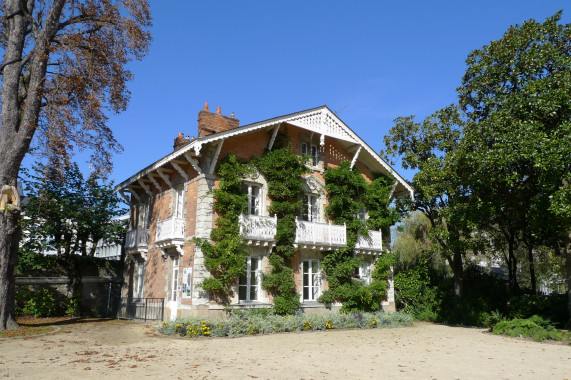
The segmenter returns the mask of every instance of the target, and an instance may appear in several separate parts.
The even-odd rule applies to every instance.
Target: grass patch
[[[10,330],[0,331],[0,338],[16,338],[29,337],[52,333],[58,329],[52,325],[59,324],[63,321],[68,321],[70,317],[50,318],[35,318],[27,316],[22,317],[18,317],[17,322],[20,326],[20,328],[16,330]]]
[[[358,328],[362,329],[400,327],[407,326],[412,323],[412,316],[400,313],[394,313],[388,314],[383,312],[365,313],[353,313],[347,314],[330,312],[322,314],[301,314],[285,316],[277,315],[267,312],[262,313],[258,310],[248,311],[230,312],[226,317],[210,320],[192,316],[162,323],[158,330],[161,334],[170,335],[178,335],[191,338],[208,336],[219,337],[234,337],[250,335],[317,330],[346,329]]]

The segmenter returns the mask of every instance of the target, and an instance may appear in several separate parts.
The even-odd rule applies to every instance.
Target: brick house
[[[319,270],[320,252],[345,245],[345,226],[336,226],[325,221],[324,210],[327,203],[323,173],[326,168],[338,166],[343,160],[357,166],[367,181],[373,180],[373,173],[384,172],[396,180],[391,197],[412,196],[412,189],[397,173],[327,107],[323,106],[239,127],[239,119],[222,115],[219,107],[213,114],[206,103],[198,118],[198,137],[191,139],[180,133],[174,142],[174,151],[156,162],[148,166],[117,186],[117,190],[130,203],[130,223],[126,241],[127,265],[126,297],[154,297],[165,298],[165,318],[194,314],[208,316],[220,313],[224,307],[212,301],[198,284],[211,275],[204,265],[204,254],[191,240],[195,237],[209,239],[216,220],[213,210],[212,190],[217,187],[216,167],[220,159],[230,153],[245,159],[262,155],[265,149],[271,150],[278,132],[287,135],[295,151],[312,157],[307,164],[311,172],[303,178],[306,195],[297,223],[294,264],[294,276],[304,309],[323,309],[324,305],[317,302],[318,295],[327,287],[327,280]],[[260,286],[260,274],[269,271],[267,256],[273,245],[276,221],[267,211],[271,201],[267,195],[267,184],[262,174],[252,178],[244,178],[244,190],[248,195],[248,215],[241,216],[243,243],[250,255],[247,260],[247,273],[238,283],[231,305],[237,307],[271,306],[271,297]],[[370,231],[368,238],[359,238],[355,252],[365,258],[358,274],[366,281],[375,260],[390,243],[390,231]],[[390,280],[389,296],[383,307],[394,310],[394,297]]]

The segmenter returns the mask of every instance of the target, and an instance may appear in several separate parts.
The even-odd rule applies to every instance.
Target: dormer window
[[[261,215],[261,187],[258,185],[248,184],[244,184],[243,189],[244,193],[248,195],[248,204],[247,213],[250,215]]]
[[[316,195],[306,194],[302,200],[301,215],[301,219],[305,221],[315,222],[319,222],[319,208],[317,199],[318,199]]]
[[[302,155],[308,155],[312,158],[310,162],[311,166],[317,166],[318,160],[318,151],[317,146],[309,144],[303,143],[301,147],[302,147]]]

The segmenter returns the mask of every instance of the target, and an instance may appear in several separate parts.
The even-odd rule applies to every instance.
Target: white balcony
[[[368,236],[359,236],[355,246],[355,253],[367,254],[372,255],[380,255],[382,252],[382,235],[381,231],[368,230]]]
[[[176,248],[181,255],[183,255],[182,246],[185,242],[185,219],[181,218],[171,217],[171,218],[158,222],[157,225],[155,243],[159,248],[163,249],[163,255],[165,255],[164,249],[171,248]]]
[[[149,233],[148,229],[140,228],[127,231],[126,238],[125,248],[129,250],[130,249],[147,249],[148,245]]]
[[[249,245],[262,246],[272,248],[275,242],[275,236],[277,229],[277,216],[272,217],[253,215],[240,215],[239,218],[240,233],[245,243]]]
[[[336,225],[329,223],[318,223],[306,221],[301,221],[296,219],[296,237],[294,245],[296,248],[299,247],[304,249],[323,250],[330,250],[346,246],[346,225]]]

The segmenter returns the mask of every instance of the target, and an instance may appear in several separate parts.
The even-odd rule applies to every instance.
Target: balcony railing
[[[135,248],[144,248],[148,247],[149,232],[148,229],[140,228],[127,231],[126,238],[125,249]]]
[[[171,218],[161,221],[157,223],[156,237],[155,242],[158,243],[165,242],[174,245],[185,239],[185,219],[183,218],[171,217]]]
[[[308,249],[330,250],[329,249],[346,246],[346,225],[336,225],[329,223],[318,223],[306,221],[301,221],[296,219],[296,233],[295,246]]]
[[[356,243],[355,248],[355,252],[357,253],[380,254],[382,251],[382,235],[381,231],[368,230],[368,236],[359,236]]]
[[[239,218],[240,234],[244,240],[249,245],[255,245],[272,246],[275,241],[275,236],[277,228],[277,216],[272,217],[253,215],[240,215]]]

